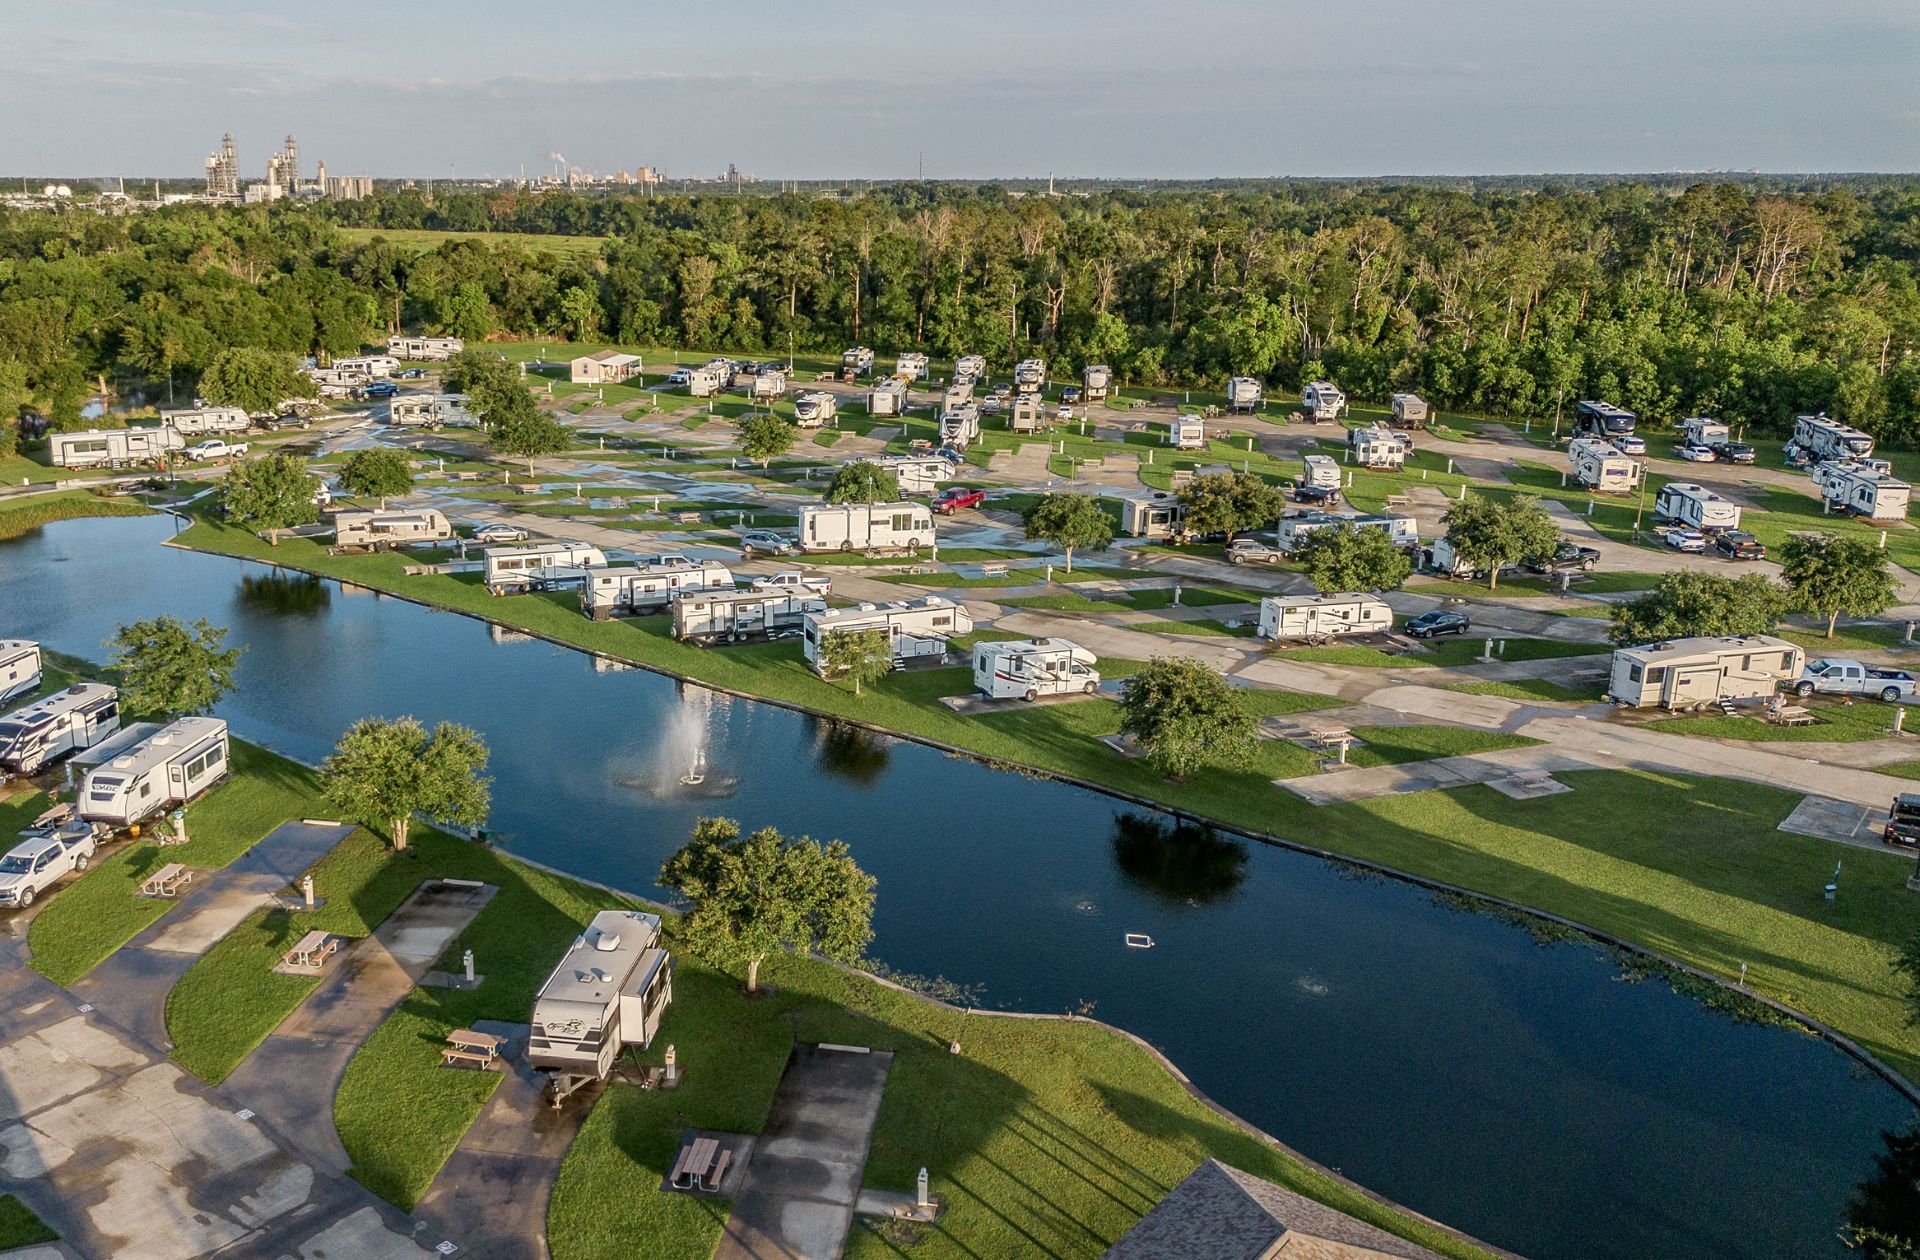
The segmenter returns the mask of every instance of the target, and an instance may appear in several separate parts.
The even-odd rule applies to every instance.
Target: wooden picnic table
[[[471,1065],[485,1070],[491,1068],[498,1060],[505,1038],[467,1029],[460,1029],[449,1033],[446,1039],[448,1044],[443,1050],[442,1066]]]
[[[327,958],[338,949],[338,941],[323,931],[315,930],[307,933],[284,957],[288,965],[317,967],[323,966]]]
[[[981,569],[983,576],[1005,576],[1009,570],[1008,563],[1003,561],[989,561],[981,564]]]
[[[712,1172],[719,1157],[719,1144],[717,1139],[707,1138],[696,1138],[681,1154],[671,1173],[670,1185],[683,1189],[702,1189],[705,1178]]]
[[[1807,707],[1796,705],[1782,705],[1769,711],[1768,720],[1781,726],[1801,726],[1815,724],[1818,720]]]
[[[192,872],[181,863],[168,863],[160,868],[141,883],[139,892],[143,895],[158,897],[175,897],[180,888],[192,880]]]

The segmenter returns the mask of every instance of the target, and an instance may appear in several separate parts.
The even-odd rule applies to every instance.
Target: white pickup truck
[[[1824,658],[1810,663],[1791,687],[1796,695],[1806,697],[1816,693],[1873,696],[1888,703],[1912,698],[1920,684],[1910,672],[1870,667],[1854,659]]]
[[[810,577],[799,571],[782,571],[769,576],[755,577],[751,585],[757,590],[772,590],[793,593],[809,593],[824,597],[831,591],[831,579],[826,577]]]
[[[203,441],[188,447],[184,453],[186,459],[192,462],[205,462],[237,459],[247,454],[249,449],[249,443],[230,443],[218,438]]]
[[[36,897],[67,873],[85,871],[96,851],[96,840],[91,830],[68,830],[35,836],[18,845],[0,859],[0,908],[22,909],[30,906]]]

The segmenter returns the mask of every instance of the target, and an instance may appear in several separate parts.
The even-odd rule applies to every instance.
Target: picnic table
[[[675,1189],[714,1191],[719,1189],[732,1157],[732,1152],[720,1150],[718,1139],[697,1137],[681,1154],[671,1173],[670,1183]]]
[[[286,964],[295,966],[320,967],[339,948],[339,942],[325,931],[315,930],[307,933],[285,956]]]
[[[169,863],[164,865],[142,882],[139,890],[142,895],[153,897],[175,897],[182,886],[191,882],[192,872],[181,863]]]
[[[1008,573],[1009,569],[1008,563],[1003,561],[991,561],[980,564],[982,575],[991,577],[1004,576]]]
[[[443,1066],[472,1065],[484,1069],[489,1068],[498,1060],[505,1038],[468,1029],[460,1029],[449,1033],[446,1039],[448,1044],[443,1050]]]
[[[1807,707],[1796,705],[1782,705],[1768,709],[1768,720],[1776,725],[1792,727],[1816,724],[1819,720]]]

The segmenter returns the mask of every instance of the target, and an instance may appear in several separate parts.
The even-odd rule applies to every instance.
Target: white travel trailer
[[[1284,553],[1292,553],[1308,535],[1317,530],[1347,526],[1357,529],[1380,529],[1386,532],[1397,547],[1409,548],[1419,544],[1417,520],[1410,517],[1363,515],[1343,515],[1321,512],[1309,512],[1298,515],[1284,517],[1277,523],[1275,548]]]
[[[587,570],[580,597],[583,612],[592,620],[606,620],[616,615],[641,615],[665,611],[677,596],[690,592],[735,590],[735,577],[727,566],[713,561],[697,561],[675,556],[655,558],[637,566],[605,566]]]
[[[1255,412],[1260,406],[1263,399],[1263,386],[1257,378],[1241,376],[1230,378],[1226,390],[1227,405],[1230,412]]]
[[[195,409],[161,410],[160,417],[162,424],[189,436],[219,435],[245,433],[252,427],[252,420],[244,409],[237,407],[204,407]]]
[[[795,420],[799,428],[807,429],[822,427],[826,422],[837,418],[837,399],[835,395],[823,390],[803,392],[795,398]]]
[[[356,373],[371,378],[387,378],[399,369],[400,360],[394,355],[366,355],[333,359],[332,366],[335,370]]]
[[[472,418],[464,408],[469,396],[462,394],[423,393],[398,396],[388,402],[386,422],[394,426],[436,428],[471,424]]]
[[[1657,519],[1680,523],[1697,530],[1710,532],[1738,529],[1741,510],[1738,505],[1698,484],[1674,482],[1661,487],[1655,498],[1654,512]]]
[[[1909,509],[1911,486],[1890,473],[1865,464],[1850,463],[1826,465],[1830,470],[1819,482],[1822,498],[1828,506],[1840,509],[1874,522],[1887,523],[1905,520]]]
[[[751,383],[751,396],[755,401],[769,402],[784,397],[786,390],[786,374],[783,368],[764,368],[754,376]]]
[[[1014,368],[1014,387],[1016,393],[1037,395],[1043,391],[1046,377],[1046,365],[1044,360],[1036,358],[1019,361]]]
[[[981,432],[977,409],[969,404],[941,415],[938,425],[938,434],[940,443],[963,450],[979,438]]]
[[[799,511],[798,532],[800,550],[810,552],[916,549],[935,540],[933,516],[927,505],[902,501],[876,504],[824,504],[803,506]]]
[[[1384,426],[1376,425],[1363,429],[1348,430],[1348,449],[1354,462],[1370,469],[1397,469],[1403,466],[1410,452],[1408,439]]]
[[[0,640],[0,703],[36,690],[42,681],[42,652],[38,642],[26,640]]]
[[[894,456],[875,459],[870,462],[896,473],[901,494],[931,494],[941,484],[952,479],[957,470],[951,461],[941,456]]]
[[[1083,366],[1082,379],[1083,400],[1088,403],[1105,401],[1112,389],[1113,373],[1111,367],[1102,363]]]
[[[453,529],[441,511],[430,509],[387,511],[356,510],[337,513],[333,518],[336,548],[382,551],[418,543],[449,540],[453,537]]]
[[[1046,422],[1038,395],[1020,394],[1013,398],[1008,415],[1008,426],[1010,431],[1018,433],[1030,433],[1040,431]]]
[[[1120,499],[1122,533],[1127,536],[1149,538],[1171,537],[1179,533],[1184,514],[1184,507],[1176,495],[1166,492],[1141,490],[1132,492]]]
[[[1302,392],[1302,407],[1310,419],[1316,423],[1339,420],[1348,411],[1348,402],[1345,395],[1333,383],[1324,380],[1307,383]]]
[[[1873,437],[1860,430],[1833,420],[1824,414],[1797,416],[1792,437],[1785,448],[1786,457],[1797,462],[1811,463],[1828,460],[1863,459],[1872,455],[1874,448]]]
[[[1372,594],[1348,592],[1311,595],[1270,596],[1261,599],[1258,634],[1265,639],[1316,638],[1378,633],[1392,629],[1394,615],[1385,601]]]
[[[569,577],[577,583],[586,569],[606,566],[607,559],[603,551],[597,547],[565,541],[509,547],[489,547],[484,554],[484,584],[491,594],[500,595],[551,586],[556,577]]]
[[[540,988],[533,1005],[527,1064],[549,1075],[549,1099],[555,1107],[572,1092],[591,1081],[606,1080],[624,1049],[650,1047],[672,998],[673,959],[661,946],[660,916],[625,909],[599,911]]]
[[[1204,419],[1197,415],[1188,414],[1177,417],[1167,422],[1167,431],[1163,440],[1164,444],[1183,450],[1201,450],[1206,446],[1206,433]]]
[[[843,351],[841,358],[840,379],[849,382],[872,373],[875,360],[874,350],[867,347],[853,347]]]
[[[1340,467],[1332,457],[1318,454],[1305,454],[1303,458],[1302,486],[1326,489],[1336,489],[1340,487],[1343,479]]]
[[[187,717],[178,719],[87,773],[78,797],[78,813],[82,820],[107,824],[115,829],[134,826],[162,811],[187,803],[225,778],[228,772],[229,747],[227,722],[211,717]]]
[[[1580,485],[1594,491],[1606,493],[1631,493],[1639,489],[1644,480],[1645,469],[1642,463],[1623,454],[1610,443],[1598,438],[1583,437],[1573,439],[1568,448],[1571,476]]]
[[[1632,707],[1692,708],[1728,701],[1762,699],[1772,696],[1779,684],[1798,678],[1804,665],[1804,652],[1792,643],[1766,634],[1717,638],[1697,637],[1617,649],[1612,655],[1608,698],[1617,704]]]
[[[978,383],[985,374],[986,362],[983,356],[975,354],[960,356],[956,363],[953,378],[955,382]]]
[[[897,357],[895,377],[911,382],[926,379],[929,373],[928,355],[918,352],[904,352]]]
[[[806,613],[826,611],[826,602],[820,595],[804,590],[758,588],[727,590],[689,590],[679,593],[671,602],[673,637],[705,644],[801,629]]]
[[[1683,441],[1692,445],[1710,447],[1731,442],[1731,433],[1729,425],[1709,417],[1696,416],[1684,418],[1680,423],[1679,428]]]
[[[120,713],[116,688],[103,684],[82,682],[0,718],[0,770],[24,777],[75,753],[97,745],[120,729]]]
[[[878,604],[869,603],[808,613],[804,617],[803,644],[804,656],[823,677],[827,673],[821,648],[827,636],[836,632],[885,631],[889,637],[893,659],[897,662],[946,655],[948,638],[972,631],[971,617],[963,605],[941,596],[931,595],[916,599]]]
[[[446,361],[462,351],[465,346],[461,338],[425,336],[415,337],[397,335],[389,338],[387,345],[389,355],[399,359],[413,361]]]
[[[320,399],[342,399],[354,397],[361,388],[369,383],[369,378],[361,373],[318,367],[302,370],[314,382]]]
[[[1392,395],[1390,402],[1391,406],[1392,424],[1397,427],[1418,428],[1426,425],[1430,416],[1429,404],[1416,393],[1397,393]]]
[[[184,435],[170,427],[91,430],[49,434],[50,461],[54,466],[66,468],[115,467],[162,463],[171,453],[183,450],[187,443]]]
[[[906,389],[904,384],[896,380],[879,381],[869,390],[867,398],[867,410],[869,415],[875,417],[898,417],[904,412],[906,400]]]
[[[726,387],[722,380],[730,378],[730,373],[725,376],[717,369],[709,365],[689,370],[687,378],[687,390],[692,397],[711,397],[722,392]]]
[[[974,688],[989,698],[1035,700],[1041,697],[1066,694],[1095,694],[1101,681],[1095,654],[1065,638],[1051,637],[1043,639],[976,643],[971,654]]]
[[[969,406],[975,406],[973,386],[970,381],[953,383],[944,393],[941,404],[941,412],[946,412]]]

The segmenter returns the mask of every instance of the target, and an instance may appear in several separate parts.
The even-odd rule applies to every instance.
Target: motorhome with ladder
[[[729,567],[714,561],[697,561],[681,556],[651,558],[648,562],[632,566],[604,566],[587,570],[580,597],[583,612],[592,620],[607,620],[615,616],[643,615],[665,611],[675,598],[689,592],[730,591],[736,588],[735,578]]]
[[[1009,431],[1019,433],[1039,432],[1046,424],[1046,418],[1043,412],[1041,401],[1037,395],[1021,394],[1013,398],[1008,416]]]
[[[1039,395],[1044,387],[1046,376],[1046,367],[1044,359],[1032,358],[1017,362],[1014,372],[1014,387],[1017,394]]]
[[[1393,627],[1393,614],[1386,602],[1375,595],[1353,592],[1310,595],[1267,596],[1261,600],[1258,633],[1264,639],[1320,638],[1385,632]]]
[[[87,773],[78,797],[78,814],[85,821],[102,823],[117,829],[132,827],[163,811],[188,802],[224,779],[228,773],[229,747],[227,723],[219,718],[182,717]]]
[[[42,652],[38,642],[27,640],[0,640],[0,704],[33,691],[40,686],[42,679]]]
[[[1095,654],[1067,639],[1054,637],[1031,640],[984,642],[975,644],[972,653],[973,684],[980,693],[992,699],[1021,699],[1032,701],[1047,696],[1097,693],[1101,679]]]
[[[252,426],[251,418],[244,409],[237,407],[203,407],[178,410],[161,410],[160,417],[162,424],[188,436],[224,435],[246,433]]]
[[[1302,407],[1307,416],[1315,423],[1338,421],[1348,411],[1348,402],[1343,392],[1330,382],[1322,380],[1308,383],[1302,390]]]
[[[1083,400],[1088,403],[1105,401],[1112,387],[1113,373],[1111,367],[1102,363],[1083,366],[1082,379]]]
[[[1163,442],[1180,450],[1200,450],[1206,448],[1206,432],[1204,419],[1198,415],[1188,414],[1179,416],[1167,422],[1167,429]]]
[[[1797,416],[1792,437],[1783,452],[1790,461],[1803,464],[1811,464],[1827,460],[1864,459],[1873,455],[1874,443],[1872,436],[1860,430],[1833,420],[1824,414]]]
[[[896,378],[911,382],[927,379],[929,372],[928,355],[918,352],[904,352],[897,357],[895,374]]]
[[[906,403],[906,389],[905,384],[894,379],[875,383],[867,394],[867,410],[870,417],[897,417],[903,414]]]
[[[896,473],[901,494],[931,494],[943,483],[952,479],[957,471],[953,462],[942,456],[894,456],[877,458],[868,462]]]
[[[1171,537],[1179,533],[1184,514],[1184,507],[1174,493],[1149,490],[1137,490],[1128,493],[1119,500],[1121,509],[1121,533],[1130,537],[1153,538]]]
[[[938,436],[941,444],[963,450],[979,439],[981,432],[977,407],[967,404],[941,415],[938,424]]]
[[[1430,418],[1429,404],[1416,393],[1396,393],[1391,396],[1390,405],[1393,426],[1404,428],[1419,428],[1424,426]]]
[[[784,397],[786,390],[786,374],[783,368],[764,368],[754,376],[751,383],[751,395],[754,400],[760,402],[770,402]]]
[[[385,511],[358,510],[338,512],[333,518],[336,548],[382,551],[418,543],[450,540],[453,536],[453,530],[446,517],[436,509]]]
[[[935,536],[933,517],[928,505],[903,501],[873,504],[823,504],[803,506],[799,511],[798,546],[804,552],[909,550],[933,543]]]
[[[607,558],[600,548],[564,540],[546,543],[485,549],[483,565],[484,585],[491,594],[501,595],[540,589],[553,589],[579,585],[588,569],[606,566]]]
[[[826,602],[820,595],[804,590],[756,588],[752,589],[703,589],[680,591],[671,602],[673,638],[704,644],[801,631],[806,613],[826,611]]]
[[[803,429],[820,428],[828,421],[837,419],[837,399],[835,395],[823,390],[803,392],[795,398],[795,419],[797,426]]]
[[[1231,378],[1227,384],[1226,399],[1229,412],[1251,413],[1259,408],[1263,399],[1263,386],[1257,378],[1241,376]]]
[[[1575,436],[1591,437],[1618,444],[1619,440],[1634,437],[1637,420],[1636,414],[1609,402],[1594,400],[1577,402],[1573,419],[1571,432]]]
[[[1816,477],[1824,504],[1877,523],[1892,523],[1907,519],[1912,486],[1889,473],[1864,463],[1850,462],[1822,465],[1826,472]]]
[[[48,435],[50,460],[53,466],[64,468],[123,467],[137,465],[157,465],[187,446],[186,436],[171,427],[87,430],[75,432],[55,432]]]
[[[414,337],[397,335],[389,338],[387,345],[389,355],[402,360],[415,361],[445,361],[460,353],[464,348],[463,339],[456,337]]]
[[[528,1066],[549,1076],[548,1098],[554,1106],[585,1083],[608,1079],[621,1053],[630,1047],[640,1051],[653,1043],[672,998],[673,958],[661,947],[660,916],[639,911],[606,910],[598,912],[539,989],[533,1005],[527,1057]]]
[[[398,396],[390,400],[387,407],[386,422],[391,425],[403,427],[422,427],[431,429],[471,424],[472,418],[465,408],[468,398],[466,394],[421,393]]]
[[[1679,523],[1704,532],[1738,529],[1741,509],[1737,504],[1700,485],[1692,483],[1672,482],[1661,487],[1655,497],[1654,514],[1657,519]]]
[[[1370,469],[1400,469],[1410,454],[1410,445],[1405,437],[1384,426],[1376,425],[1366,428],[1349,430],[1347,437],[1350,456],[1355,463]]]
[[[893,659],[898,663],[916,659],[944,657],[950,637],[971,633],[972,619],[965,606],[942,596],[930,595],[916,599],[877,604],[869,603],[808,613],[804,617],[803,654],[817,672],[827,675],[822,645],[829,635],[839,632],[883,631],[888,635]]]
[[[358,373],[372,379],[386,378],[399,370],[400,360],[394,355],[366,355],[335,358],[332,362],[332,367],[339,370]]]
[[[1300,485],[1323,489],[1336,489],[1341,486],[1343,478],[1339,465],[1332,457],[1318,454],[1305,454],[1303,458],[1303,472]]]
[[[1603,493],[1631,493],[1639,489],[1644,480],[1645,468],[1642,463],[1623,454],[1609,442],[1599,438],[1582,437],[1573,439],[1568,448],[1571,476],[1576,483],[1590,490]]]
[[[851,382],[872,373],[875,360],[875,353],[870,347],[851,347],[843,352],[840,364],[839,379],[846,382]]]
[[[80,683],[0,718],[0,771],[26,777],[75,753],[99,744],[120,729],[120,712],[116,688],[100,683]]]
[[[1804,654],[1798,646],[1779,638],[1758,634],[1727,637],[1693,637],[1618,649],[1612,653],[1608,700],[1629,707],[1695,708],[1727,701],[1771,698],[1780,684],[1798,678],[1804,665]]]
[[[1284,553],[1291,553],[1299,547],[1308,535],[1318,530],[1330,528],[1379,529],[1385,531],[1396,546],[1403,548],[1417,547],[1419,543],[1417,521],[1413,517],[1362,515],[1344,515],[1322,512],[1309,512],[1282,518],[1277,524],[1275,548]]]

